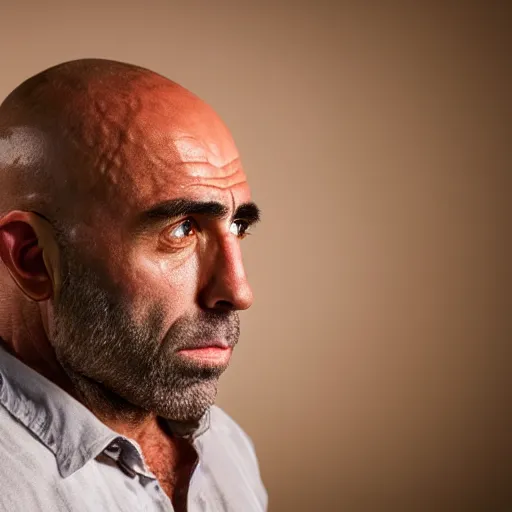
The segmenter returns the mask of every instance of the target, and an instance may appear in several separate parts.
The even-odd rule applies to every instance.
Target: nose
[[[219,245],[208,276],[206,285],[201,291],[201,298],[202,306],[208,309],[227,310],[246,310],[252,305],[253,299],[253,294],[246,275],[242,260],[240,244],[239,240],[231,235],[226,235]]]

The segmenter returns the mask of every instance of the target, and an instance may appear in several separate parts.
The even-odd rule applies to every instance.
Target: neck
[[[84,376],[68,371],[68,374],[73,382],[79,400],[103,422],[113,430],[133,439],[139,441],[151,428],[168,437],[185,438],[199,427],[203,418],[193,419],[186,421],[166,420],[155,413],[129,402],[103,385]]]

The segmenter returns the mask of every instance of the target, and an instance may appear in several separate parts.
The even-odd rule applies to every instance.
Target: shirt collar
[[[92,412],[62,389],[9,353],[0,344],[0,403],[20,422],[36,436],[55,456],[58,468],[62,477],[66,478],[81,468],[90,460],[102,453],[115,439],[127,441],[136,447],[140,459],[136,462],[143,467],[141,449],[133,440],[124,438],[101,422]],[[197,423],[184,425],[168,420],[169,427],[174,434],[194,441],[209,428],[210,414],[208,410]]]

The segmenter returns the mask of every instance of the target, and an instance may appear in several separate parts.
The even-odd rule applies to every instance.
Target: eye
[[[191,219],[187,219],[180,224],[171,231],[169,235],[172,238],[183,239],[192,235],[195,234],[194,224]]]
[[[232,223],[230,228],[230,232],[234,234],[241,239],[245,238],[245,236],[249,235],[248,231],[250,226],[248,222],[242,219],[238,219],[240,220],[236,220]]]

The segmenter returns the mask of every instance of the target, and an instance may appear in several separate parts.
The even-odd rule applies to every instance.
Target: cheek
[[[195,307],[197,292],[199,284],[199,268],[197,256],[195,254],[177,265],[171,256],[155,258],[141,257],[134,257],[124,266],[123,286],[133,306],[134,317],[140,319],[146,318],[149,310],[156,305],[161,306],[164,310],[166,324],[171,324],[177,319],[192,312]]]
[[[199,260],[198,251],[182,252],[178,254],[172,254],[160,251],[151,243],[142,243],[136,247],[132,245],[131,241],[123,238],[119,233],[110,233],[105,237],[100,236],[101,233],[95,232],[95,244],[97,253],[105,255],[101,260],[107,276],[131,306],[131,313],[134,320],[141,322],[147,318],[149,312],[156,306],[163,307],[166,324],[171,324],[178,318],[194,313],[199,285]]]

